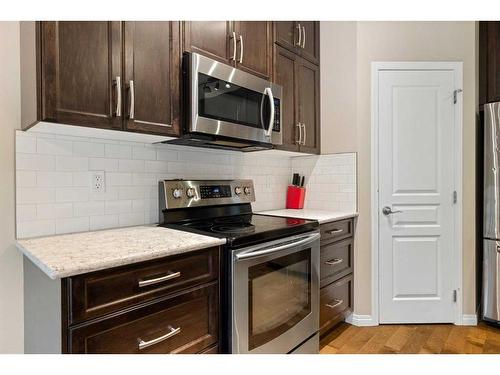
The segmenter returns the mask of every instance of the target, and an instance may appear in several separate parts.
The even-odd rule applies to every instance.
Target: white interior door
[[[455,267],[453,245],[453,229],[454,153],[453,149],[454,115],[453,91],[455,87],[453,70],[384,70],[378,72],[378,140],[379,144],[378,163],[379,281],[379,323],[434,323],[455,322],[453,290],[455,283]],[[390,209],[395,213],[383,213],[384,206]]]

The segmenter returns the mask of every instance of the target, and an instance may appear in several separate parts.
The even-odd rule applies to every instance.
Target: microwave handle
[[[319,233],[315,232],[315,233],[302,237],[298,238],[297,240],[283,245],[279,245],[271,247],[265,247],[261,249],[262,250],[257,249],[253,251],[236,254],[236,261],[245,260],[285,250],[294,247],[310,243],[316,241],[320,237]]]
[[[268,87],[264,90],[264,94],[269,97],[270,107],[270,116],[268,129],[267,129],[266,134],[269,138],[270,137],[272,132],[274,121],[275,116],[274,99],[272,92],[272,88]]]

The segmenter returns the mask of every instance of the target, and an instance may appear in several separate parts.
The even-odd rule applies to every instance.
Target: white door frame
[[[371,322],[375,325],[379,325],[379,214],[378,189],[379,163],[378,156],[379,152],[378,95],[379,89],[378,72],[385,70],[450,70],[454,72],[455,89],[463,89],[463,62],[372,62],[372,82],[371,135],[371,158],[372,162],[371,169],[371,208],[372,230],[371,238],[372,242],[371,257],[372,264],[371,313]],[[463,250],[462,245],[462,147],[463,96],[459,93],[454,110],[454,132],[453,136],[454,172],[454,189],[457,193],[457,202],[454,206],[453,239],[454,260],[453,269],[457,272],[453,275],[455,288],[457,292],[457,301],[455,305],[455,324],[463,325],[462,304],[463,306],[462,269]],[[453,96],[453,92],[449,94]]]

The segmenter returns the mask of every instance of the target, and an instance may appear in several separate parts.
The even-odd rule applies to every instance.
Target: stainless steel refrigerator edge
[[[500,159],[500,103],[496,103],[489,103],[484,106],[484,215],[483,226],[484,224],[483,269],[482,304],[482,318],[487,321],[500,322],[500,297],[499,293],[500,277],[500,179],[499,171]]]

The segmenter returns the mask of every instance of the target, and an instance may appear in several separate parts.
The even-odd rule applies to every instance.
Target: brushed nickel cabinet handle
[[[337,307],[343,303],[344,301],[341,299],[334,299],[333,301],[325,305],[327,307],[333,309]]]
[[[121,117],[122,98],[121,89],[121,78],[122,77],[118,76],[116,78],[116,93],[117,97],[116,110],[116,115],[117,117]]]
[[[299,135],[299,139],[295,142],[300,145],[302,144],[302,127],[300,122],[295,125],[298,127]]]
[[[326,261],[325,262],[326,266],[327,265],[333,266],[339,264],[343,262],[343,259],[341,258],[336,258]]]
[[[130,104],[129,117],[130,119],[134,119],[135,111],[135,98],[134,81],[132,80],[131,79],[129,83],[130,93]]]
[[[236,34],[233,30],[232,34],[233,46],[233,53],[232,60],[235,61],[236,61],[237,47],[237,41]]]
[[[303,34],[302,47],[304,50],[305,46],[306,38],[306,33],[305,26],[303,26],[302,28],[303,30]]]
[[[343,232],[345,230],[343,229],[335,229],[327,231],[324,233],[329,234],[339,234]]]
[[[302,124],[304,131],[304,139],[302,143],[302,145],[306,146],[304,145],[306,145],[307,133],[306,125],[307,124],[303,123]]]
[[[243,61],[243,51],[244,53],[243,39],[242,35],[239,36],[240,44],[240,54],[239,63],[241,64]]]
[[[144,341],[140,338],[138,338],[138,346],[139,350],[141,350],[161,342],[170,338],[180,333],[181,331],[181,327],[174,328],[170,325],[167,327],[170,331],[166,334],[157,338],[153,339],[149,341]]]
[[[144,280],[139,280],[138,285],[139,287],[143,287],[156,284],[177,278],[181,276],[181,272],[176,272],[174,273],[170,273],[164,276],[156,278]]]
[[[302,30],[299,22],[296,27],[297,28],[299,33],[298,42],[295,44],[298,45],[300,47],[302,43]]]

